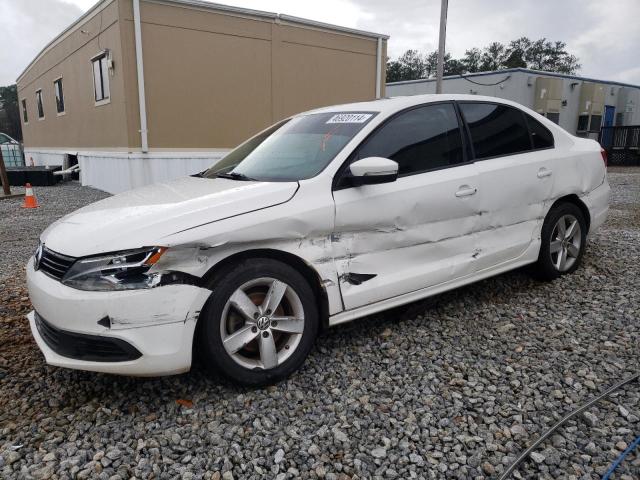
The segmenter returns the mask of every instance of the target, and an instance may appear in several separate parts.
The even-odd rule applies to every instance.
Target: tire
[[[538,279],[549,281],[553,280],[563,275],[572,273],[578,268],[582,260],[586,246],[587,226],[584,215],[579,207],[571,203],[562,203],[552,207],[546,217],[541,232],[541,246],[538,259],[533,268],[534,274]],[[579,228],[579,231],[575,231],[571,234],[571,229]],[[561,219],[564,224],[564,235],[562,226]]]
[[[255,387],[273,384],[288,377],[302,365],[312,348],[319,329],[319,317],[315,295],[307,280],[295,269],[285,263],[267,258],[247,259],[222,270],[209,282],[212,292],[201,313],[197,333],[197,349],[202,362],[212,374],[219,373],[238,384]]]

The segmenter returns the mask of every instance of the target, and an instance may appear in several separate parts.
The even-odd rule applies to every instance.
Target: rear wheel
[[[314,293],[305,278],[295,269],[281,262],[270,259],[249,259],[222,272],[213,279],[211,287],[213,291],[200,316],[199,348],[202,359],[207,367],[243,385],[255,386],[273,383],[285,378],[299,368],[310,351],[318,331],[318,315]]]
[[[541,234],[541,247],[538,260],[535,266],[535,272],[540,279],[551,280],[557,278],[561,275],[571,273],[577,269],[582,259],[586,243],[587,226],[582,211],[575,205],[571,203],[563,203],[552,208],[544,222]]]

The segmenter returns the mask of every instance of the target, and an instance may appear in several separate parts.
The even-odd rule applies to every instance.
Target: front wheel
[[[274,383],[285,378],[299,368],[312,348],[318,329],[318,313],[314,294],[306,279],[295,269],[281,262],[270,259],[248,259],[222,272],[213,279],[211,287],[213,291],[200,316],[199,341],[199,352],[206,366],[237,383],[249,386],[256,386]]]
[[[538,260],[535,266],[535,272],[538,277],[545,280],[552,280],[562,275],[571,273],[577,269],[583,257],[586,244],[587,227],[582,210],[572,203],[563,203],[552,208],[545,219],[541,233],[541,247]]]

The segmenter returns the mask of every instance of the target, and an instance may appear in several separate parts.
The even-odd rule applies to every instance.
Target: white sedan
[[[245,385],[261,385],[283,379],[299,368],[309,353],[320,328],[333,326],[532,263],[538,276],[549,280],[574,271],[580,264],[588,235],[605,221],[610,190],[606,175],[606,159],[596,141],[574,137],[547,119],[515,103],[495,98],[459,95],[424,95],[321,108],[281,121],[240,145],[211,169],[194,176],[130,191],[89,205],[57,221],[42,234],[40,246],[27,267],[28,286],[34,309],[29,315],[32,332],[49,365],[129,375],[163,375],[189,371],[196,353],[207,367]]]

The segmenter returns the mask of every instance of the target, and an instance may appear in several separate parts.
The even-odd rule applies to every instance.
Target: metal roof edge
[[[284,14],[278,14],[278,18],[284,21],[309,26],[346,33],[373,38],[381,38],[386,40],[389,39],[389,35],[376,33],[352,28],[339,26],[322,22]]]
[[[100,0],[79,17],[79,18],[74,21],[45,45],[16,78],[16,85],[27,72],[41,57],[45,52],[60,40],[73,31],[83,21],[89,18],[112,3],[117,0]]]
[[[640,88],[640,85],[636,85],[622,82],[596,79],[588,77],[582,77],[575,75],[565,74],[554,72],[549,72],[523,68],[511,68],[507,69],[497,70],[491,71],[470,73],[466,74],[445,76],[443,80],[455,79],[459,78],[478,77],[500,74],[519,72],[538,75],[564,78],[596,83],[634,88]],[[435,82],[436,78],[427,78],[425,79],[419,79],[385,83],[388,86]]]
[[[209,10],[239,14],[259,18],[274,19],[278,17],[278,14],[271,12],[227,5],[217,3],[203,0],[149,0],[156,3],[173,4],[184,6],[191,6]]]

